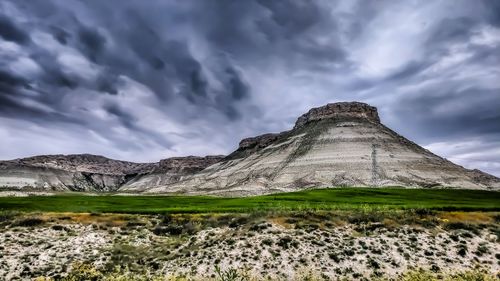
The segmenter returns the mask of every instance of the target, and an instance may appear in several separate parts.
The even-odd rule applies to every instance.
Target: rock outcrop
[[[293,129],[277,134],[268,134],[242,140],[238,149],[223,160],[195,174],[171,184],[149,188],[147,192],[162,193],[212,194],[234,196],[261,194],[298,190],[308,188],[344,186],[369,186],[373,187],[394,186],[433,188],[447,187],[452,188],[491,189],[500,189],[500,179],[479,171],[466,169],[438,156],[414,143],[381,124],[376,108],[363,103],[356,102],[348,103],[344,102],[330,104],[312,109],[307,113],[299,117]]]
[[[215,156],[207,156],[203,157],[193,156],[168,158],[160,161],[158,167],[151,172],[133,178],[124,184],[123,184],[119,191],[128,192],[139,192],[155,186],[160,186],[169,185],[180,181],[189,176],[201,171],[206,168],[214,164],[223,160],[225,156],[221,155],[217,155]]]
[[[380,123],[380,119],[376,107],[371,106],[367,104],[358,102],[340,102],[336,103],[331,103],[321,107],[313,108],[298,118],[293,129],[297,129],[312,121],[327,119],[335,119],[339,120],[348,119],[364,119],[362,120],[378,123]]]
[[[28,166],[71,171],[117,175],[135,173],[145,173],[153,170],[158,165],[155,163],[137,163],[110,159],[99,155],[83,154],[74,154],[72,155],[44,155],[24,158],[7,161],[0,161],[0,165],[9,165]]]
[[[225,155],[217,155],[215,156],[208,156],[202,157],[196,156],[178,157],[174,157],[161,160],[159,163],[158,169],[154,172],[169,172],[173,171],[178,172],[191,173],[200,171],[224,159]]]
[[[78,154],[74,155],[44,155],[6,161],[0,161],[0,188],[32,190],[109,192],[116,191],[129,183],[136,182],[151,175],[161,174],[165,182],[173,182],[183,176],[197,172],[218,161],[222,160],[223,156],[217,156],[197,157],[193,156],[169,158],[156,163],[136,163],[111,159],[101,156],[86,154]]]

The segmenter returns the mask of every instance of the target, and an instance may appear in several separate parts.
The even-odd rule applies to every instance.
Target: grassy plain
[[[328,189],[319,189],[259,196],[230,198],[203,196],[167,196],[133,195],[122,196],[110,195],[97,195],[93,196],[73,194],[61,194],[50,196],[0,197],[0,211],[46,212],[80,212],[147,214],[172,213],[239,213],[267,211],[361,210],[420,209],[451,211],[500,211],[500,192],[476,190],[442,189],[367,188],[332,188]]]

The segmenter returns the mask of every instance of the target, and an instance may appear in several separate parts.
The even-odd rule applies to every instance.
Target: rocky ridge
[[[220,155],[208,156],[203,157],[193,156],[168,158],[160,161],[158,167],[153,171],[133,178],[129,181],[125,183],[120,187],[120,191],[125,192],[140,192],[152,186],[169,185],[182,180],[214,164],[223,160],[226,156]]]
[[[223,156],[213,156],[201,157],[193,156],[168,158],[156,163],[136,163],[110,159],[102,156],[86,154],[75,154],[73,155],[44,155],[5,161],[0,161],[0,187],[11,189],[36,190],[79,191],[101,192],[106,191],[116,191],[130,181],[152,174],[163,174],[173,178],[199,171],[223,158]]]
[[[122,175],[134,173],[146,173],[155,169],[159,165],[156,163],[137,163],[110,159],[99,155],[83,154],[74,154],[72,155],[43,155],[17,159],[6,161],[0,161],[0,167],[17,166],[21,167],[26,166],[54,169],[69,171],[117,175]]]

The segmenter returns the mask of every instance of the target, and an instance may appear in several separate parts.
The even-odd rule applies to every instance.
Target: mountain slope
[[[83,191],[100,192],[115,191],[127,185],[126,190],[131,190],[135,182],[147,182],[149,185],[171,183],[176,181],[184,176],[201,170],[211,164],[223,158],[220,156],[196,157],[192,156],[171,158],[162,160],[158,163],[136,163],[111,159],[101,156],[85,154],[78,154],[74,155],[47,155],[4,161],[0,161],[0,188],[19,189],[24,190],[31,189],[49,191]],[[154,182],[147,179],[156,178],[162,179]]]
[[[136,177],[125,183],[120,189],[120,191],[133,192],[138,192],[154,186],[162,186],[172,184],[181,180],[204,169],[209,166],[221,161],[226,156],[218,155],[216,156],[210,156],[200,157],[196,156],[176,157],[161,160],[153,171]]]
[[[276,134],[269,134],[241,141],[239,148],[225,159],[186,179],[173,184],[153,187],[146,191],[151,193],[166,192],[201,194],[239,195],[262,194],[303,189],[313,187],[346,186],[395,186],[418,187],[450,187],[480,189],[500,189],[500,179],[477,170],[468,170],[436,155],[399,135],[380,123],[376,108],[362,103],[336,103],[313,109],[299,118],[292,130]]]
[[[7,161],[0,161],[0,187],[27,189],[69,191],[112,191],[117,190],[120,186],[131,178],[139,174],[150,172],[156,167],[156,163],[135,163],[109,159],[102,156],[83,154],[79,155],[47,155],[18,159]]]

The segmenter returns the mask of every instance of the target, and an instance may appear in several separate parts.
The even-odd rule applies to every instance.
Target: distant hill
[[[136,163],[111,159],[101,156],[86,154],[79,154],[75,155],[45,155],[0,162],[0,188],[53,191],[84,191],[99,192],[116,191],[126,184],[131,184],[139,178],[146,177],[158,180],[150,184],[164,184],[178,180],[183,176],[197,172],[214,163],[221,160],[224,156],[217,156],[199,157],[195,156],[168,158],[156,163]]]

